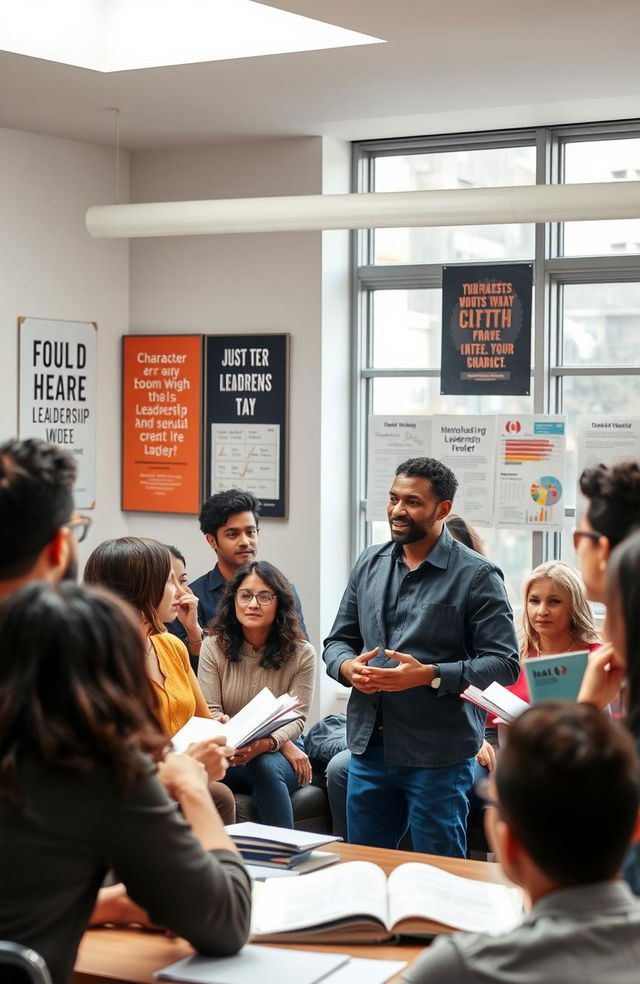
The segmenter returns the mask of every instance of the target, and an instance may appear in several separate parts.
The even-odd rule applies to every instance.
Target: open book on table
[[[387,877],[378,865],[364,861],[354,861],[312,873],[303,878],[277,879],[254,883],[251,939],[261,942],[312,942],[335,943],[384,941],[395,935],[429,936],[454,929],[500,934],[522,922],[522,897],[520,889],[456,876],[428,864],[413,862],[400,865]]]
[[[287,694],[276,697],[265,687],[229,721],[223,724],[217,720],[197,717],[191,718],[172,738],[173,750],[179,753],[184,752],[191,743],[202,741],[212,736],[223,735],[230,747],[240,748],[262,738],[266,737],[285,725],[302,717],[298,710],[302,704],[297,697]]]
[[[468,686],[466,690],[461,693],[462,698],[480,707],[487,712],[498,716],[501,721],[508,724],[512,723],[519,715],[529,708],[529,704],[497,682],[493,682],[483,690],[472,685]]]

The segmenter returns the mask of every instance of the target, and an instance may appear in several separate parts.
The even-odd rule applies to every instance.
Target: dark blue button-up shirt
[[[389,764],[428,767],[446,766],[475,755],[483,740],[485,713],[458,695],[470,684],[483,688],[495,680],[505,685],[515,682],[519,672],[518,645],[511,611],[500,570],[490,561],[454,540],[445,528],[425,561],[411,572],[393,542],[365,549],[354,567],[331,633],[325,641],[324,657],[328,674],[338,680],[341,662],[378,646],[381,651],[370,665],[393,666],[381,653],[385,648],[410,654],[424,664],[438,664],[442,683],[437,691],[426,685],[395,693],[365,695],[353,688],[347,712],[347,736],[350,749],[357,754],[365,751],[377,718],[383,717],[385,761]]]

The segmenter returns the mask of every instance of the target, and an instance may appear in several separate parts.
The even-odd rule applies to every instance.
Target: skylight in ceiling
[[[0,0],[0,50],[103,72],[112,72],[369,44],[382,43],[379,39],[248,0]]]

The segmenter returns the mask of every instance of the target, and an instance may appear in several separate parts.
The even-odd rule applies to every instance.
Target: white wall
[[[348,243],[347,234],[308,233],[219,236],[132,241],[131,246],[131,332],[291,333],[291,374],[289,456],[289,519],[262,522],[260,555],[282,568],[299,589],[310,637],[317,650],[331,623],[348,571],[349,436],[348,431]],[[334,190],[348,190],[348,145],[315,137],[233,143],[205,148],[132,153],[131,161],[131,201],[154,201],[307,194],[320,193],[329,182]],[[215,558],[199,531],[196,518],[129,513],[126,520],[129,532],[176,543],[185,553],[191,577],[211,567]],[[313,717],[330,709],[336,687],[320,671]]]
[[[18,419],[17,318],[22,316],[98,322],[97,502],[89,540],[83,546],[83,552],[107,537],[126,532],[120,508],[119,473],[113,462],[119,460],[120,424],[119,413],[120,337],[128,328],[129,244],[125,241],[92,240],[85,230],[84,215],[88,205],[114,201],[114,153],[106,148],[0,128],[0,326],[2,349],[0,364],[0,439],[16,436]],[[127,192],[127,155],[123,155],[123,163],[120,183],[123,201]]]

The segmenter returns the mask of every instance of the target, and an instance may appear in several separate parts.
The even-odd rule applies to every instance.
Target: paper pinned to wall
[[[368,422],[368,447],[366,521],[384,521],[388,517],[386,512],[390,489],[397,466],[408,458],[430,455],[431,417],[419,415],[370,415]]]

